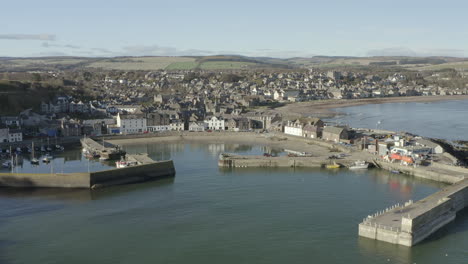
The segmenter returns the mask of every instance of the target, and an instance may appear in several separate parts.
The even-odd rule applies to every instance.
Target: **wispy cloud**
[[[44,42],[40,45],[45,48],[56,47],[62,48],[77,49],[81,49],[81,47],[79,46],[68,44],[64,45],[58,44],[52,44],[48,42]]]
[[[56,40],[56,36],[53,34],[0,34],[0,39],[9,40],[39,40],[54,41]]]
[[[438,56],[461,57],[465,57],[465,51],[458,49],[421,49],[415,50],[405,47],[389,47],[391,48],[375,49],[367,51],[367,56],[406,56],[419,57]]]

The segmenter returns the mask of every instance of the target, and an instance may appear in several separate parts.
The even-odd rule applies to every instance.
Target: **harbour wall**
[[[0,186],[9,187],[31,188],[38,187],[69,188],[100,188],[115,185],[132,183],[153,180],[158,178],[175,176],[175,168],[172,160],[169,160],[123,168],[119,169],[112,169],[103,171],[86,173],[64,173],[44,174],[22,173],[0,173]]]
[[[419,243],[441,228],[455,219],[458,212],[468,206],[468,179],[464,179],[456,184],[449,186],[438,192],[414,203],[409,203],[404,206],[396,207],[386,211],[380,215],[376,215],[366,218],[363,222],[359,224],[359,236],[382,241],[394,244],[398,244],[410,247]]]
[[[465,178],[454,171],[450,174],[445,170],[436,170],[440,168],[435,166],[421,167],[406,166],[396,163],[392,163],[383,161],[381,160],[375,159],[371,161],[379,168],[391,171],[398,171],[416,177],[427,179],[450,184],[456,183]],[[462,171],[468,175],[468,171]]]

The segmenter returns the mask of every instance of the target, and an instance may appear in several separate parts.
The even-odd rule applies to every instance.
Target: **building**
[[[205,131],[207,124],[206,122],[196,122],[194,121],[189,123],[189,131],[200,132]]]
[[[13,127],[20,128],[21,126],[21,119],[19,117],[15,116],[3,116],[5,117],[1,117],[1,122],[5,125],[9,127]]]
[[[317,118],[311,118],[303,127],[303,136],[307,138],[321,138],[324,125],[324,123],[321,119]]]
[[[147,131],[150,132],[159,132],[170,131],[171,129],[170,125],[155,125],[151,126],[147,126]]]
[[[171,132],[172,131],[184,131],[184,123],[178,120],[172,120],[170,124],[169,124]]]
[[[21,130],[14,129],[10,129],[8,133],[8,142],[19,142],[23,141],[23,137],[22,132]]]
[[[141,133],[147,132],[147,124],[146,119],[143,114],[122,114],[118,113],[116,121],[117,121],[117,127],[119,127],[119,130],[120,134],[124,134]]]
[[[284,127],[284,133],[290,135],[303,137],[303,127],[302,123],[298,120],[294,120],[296,121],[288,121],[286,125]]]
[[[210,118],[208,118],[204,121],[206,124],[207,129],[214,130],[227,130],[225,126],[225,122],[224,118],[220,117],[213,116]]]
[[[323,130],[322,139],[337,142],[341,142],[339,141],[343,139],[347,140],[348,138],[348,131],[346,128],[342,127],[326,126]]]
[[[444,153],[444,151],[443,147],[436,143],[432,141],[425,139],[420,139],[416,140],[416,145],[422,146],[423,147],[430,148],[432,154],[440,154]]]

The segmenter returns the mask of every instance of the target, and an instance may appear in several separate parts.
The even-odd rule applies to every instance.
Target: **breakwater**
[[[116,185],[140,182],[152,180],[164,177],[175,177],[175,168],[172,160],[167,161],[162,161],[146,164],[137,165],[129,167],[117,169],[113,169],[95,172],[81,173],[53,173],[49,174],[19,173],[0,173],[0,186],[25,188],[40,187],[69,188],[98,188]]]
[[[331,161],[327,161],[325,158],[311,157],[303,157],[299,156],[295,157],[281,156],[277,157],[251,156],[228,154],[221,154],[218,161],[218,167],[233,168],[272,167],[299,167],[320,168],[326,165],[331,163]],[[334,162],[339,165],[344,167],[348,166],[353,163],[353,160],[347,159],[342,159]]]
[[[468,179],[464,179],[458,183],[447,187],[436,193],[416,202],[410,201],[402,205],[396,205],[368,216],[359,225],[359,236],[382,241],[394,244],[398,244],[410,247],[422,241],[441,228],[455,219],[457,213],[468,205]]]

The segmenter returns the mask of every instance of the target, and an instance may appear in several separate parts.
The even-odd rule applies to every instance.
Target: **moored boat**
[[[355,161],[353,165],[349,166],[349,169],[368,169],[369,165],[369,163],[365,161]]]
[[[325,166],[327,169],[335,169],[340,168],[340,164],[337,164],[336,162],[332,162],[334,163],[328,164]]]

